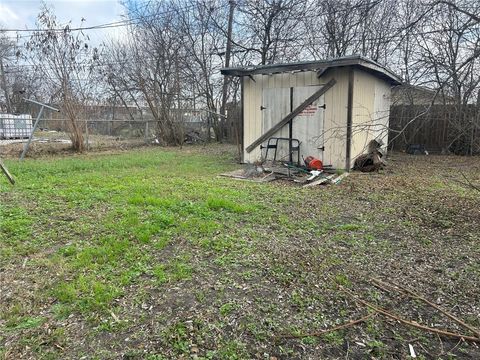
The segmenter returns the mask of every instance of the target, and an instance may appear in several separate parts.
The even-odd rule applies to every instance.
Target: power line
[[[133,19],[129,20],[124,20],[116,22],[102,24],[86,27],[69,28],[68,25],[62,28],[48,29],[42,29],[38,28],[32,29],[1,29],[0,32],[64,32],[65,30],[72,31],[80,31],[89,30],[102,29],[119,27],[131,25],[130,24],[137,19]]]
[[[136,18],[122,20],[114,22],[101,24],[85,27],[81,27],[71,28],[67,26],[61,28],[47,29],[38,28],[30,29],[0,29],[0,33],[5,32],[63,32],[67,30],[70,32],[73,31],[79,31],[105,29],[112,28],[123,27],[136,24],[146,20],[148,18],[153,18],[153,19],[172,13],[178,12],[184,10],[189,10],[197,6],[194,4],[188,6],[175,8],[168,10],[163,11],[148,15],[144,15]],[[227,5],[223,4],[211,9],[212,11],[217,10]]]

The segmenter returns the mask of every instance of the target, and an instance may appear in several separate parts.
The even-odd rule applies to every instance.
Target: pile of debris
[[[313,174],[308,178],[307,179],[307,183],[302,186],[305,187],[311,187],[324,184],[338,184],[346,177],[351,173],[345,172],[341,174],[333,174],[323,173],[323,172],[319,174]],[[315,176],[313,179],[311,177]]]
[[[286,163],[279,164],[272,164],[268,167],[264,167],[265,171],[270,172],[276,176],[277,178],[290,180],[305,187],[311,187],[319,185],[338,184],[350,173],[347,172],[341,173],[330,167],[321,165],[321,161],[319,166],[311,166],[316,163],[317,159],[313,159],[305,158],[305,166],[297,166]]]
[[[348,172],[340,173],[331,167],[323,166],[320,160],[308,156],[304,161],[306,166],[298,166],[287,163],[275,162],[271,162],[252,164],[243,169],[233,171],[233,172],[222,174],[220,176],[228,177],[240,180],[247,180],[257,182],[268,182],[276,180],[284,180],[291,181],[304,187],[311,187],[319,185],[338,184],[349,174]]]
[[[249,180],[257,182],[267,182],[279,179],[285,179],[301,185],[304,187],[311,187],[323,184],[339,184],[350,172],[338,172],[331,166],[322,164],[320,160],[308,155],[304,160],[304,165],[294,165],[290,163],[273,161],[253,164],[244,169],[220,175],[242,180]],[[354,162],[353,170],[357,170],[363,172],[377,172],[385,167],[384,153],[382,149],[383,144],[381,140],[371,140],[368,145],[367,152],[357,157]]]
[[[386,163],[383,159],[383,152],[381,148],[383,144],[381,141],[373,140],[369,142],[368,147],[367,153],[361,155],[356,158],[354,164],[353,170],[357,170],[363,172],[371,172],[378,171],[386,166]]]

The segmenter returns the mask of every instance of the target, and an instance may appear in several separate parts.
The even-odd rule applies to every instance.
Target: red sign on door
[[[316,105],[309,105],[308,107],[301,112],[298,116],[314,116],[317,110],[318,110]]]

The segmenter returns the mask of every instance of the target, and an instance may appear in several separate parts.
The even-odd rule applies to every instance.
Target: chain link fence
[[[157,123],[149,113],[135,108],[97,106],[84,109],[82,118],[76,121],[77,126],[83,134],[85,149],[89,151],[96,151],[113,149],[127,149],[136,147],[161,144],[158,138]],[[32,108],[29,113],[18,115],[0,113],[0,157],[19,157],[32,134],[32,139],[27,156],[58,153],[71,151],[72,142],[69,135],[70,121],[63,117],[61,113],[46,111],[39,120],[34,132],[32,132],[39,109]],[[183,142],[188,144],[203,143],[212,138],[212,131],[209,127],[209,111],[184,109],[172,114],[181,132]]]

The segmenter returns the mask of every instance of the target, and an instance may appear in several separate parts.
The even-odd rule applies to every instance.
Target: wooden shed
[[[388,141],[388,127],[391,87],[400,83],[400,79],[384,66],[362,56],[349,56],[330,60],[256,66],[241,68],[225,68],[220,71],[224,76],[237,76],[241,78],[242,94],[243,138],[243,161],[252,163],[267,158],[272,159],[276,154],[276,160],[296,162],[303,157],[312,156],[318,158],[325,164],[340,169],[351,169],[355,158],[366,151],[369,142],[375,138],[386,148]]]

